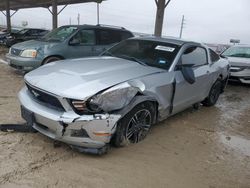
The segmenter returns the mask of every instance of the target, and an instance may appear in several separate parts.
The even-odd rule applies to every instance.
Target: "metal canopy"
[[[52,6],[53,1],[51,0],[8,0],[9,2],[9,9],[11,10],[15,10],[27,8],[34,8],[39,7],[48,8],[51,6]],[[77,4],[78,3],[96,2],[100,3],[102,1],[94,0],[57,0],[57,5]],[[0,11],[5,11],[6,9],[6,0],[1,0],[0,3]]]
[[[0,0],[0,11],[6,16],[6,20],[8,32],[12,31],[11,30],[11,16],[12,16],[14,15],[17,10],[27,8],[37,8],[39,7],[48,8],[52,15],[52,27],[53,29],[57,28],[57,24],[58,15],[66,6],[70,4],[85,3],[91,2],[100,3],[105,0]],[[58,5],[64,5],[64,6],[58,13]],[[10,10],[14,10],[15,12],[11,15],[10,11]],[[52,7],[52,10],[49,9],[49,7]]]

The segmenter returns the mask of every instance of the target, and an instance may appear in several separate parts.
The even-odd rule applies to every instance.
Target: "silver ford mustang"
[[[192,106],[201,103],[205,106],[211,106],[215,104],[226,85],[229,73],[229,65],[227,60],[221,58],[214,52],[202,44],[170,38],[143,37],[125,40],[110,49],[98,57],[59,61],[45,65],[25,75],[26,86],[19,93],[22,116],[28,124],[41,133],[55,140],[64,142],[75,148],[83,151],[101,153],[105,152],[111,142],[116,146],[121,146],[131,143],[136,143],[144,139],[148,133],[152,125]]]

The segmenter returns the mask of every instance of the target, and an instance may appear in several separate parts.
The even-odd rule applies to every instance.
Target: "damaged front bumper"
[[[100,148],[105,147],[105,145],[109,143],[112,136],[115,133],[117,120],[118,121],[122,115],[110,114],[79,115],[72,110],[69,110],[65,112],[56,110],[45,105],[37,101],[30,93],[27,88],[23,88],[19,94],[19,98],[22,108],[22,115],[26,120],[30,118],[31,123],[29,122],[34,129],[47,136],[55,140],[63,142],[73,146],[79,147],[90,148]],[[23,116],[29,116],[26,118]],[[32,118],[29,117],[32,116]]]

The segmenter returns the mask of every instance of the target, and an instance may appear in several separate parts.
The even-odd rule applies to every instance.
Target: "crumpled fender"
[[[156,123],[157,121],[157,116],[158,112],[157,105],[158,104],[157,100],[150,96],[140,95],[136,95],[138,96],[135,96],[132,100],[127,106],[120,110],[116,112],[116,113],[121,115],[121,119],[122,118],[130,111],[136,106],[141,103],[148,101],[153,102],[156,104],[155,107],[155,113],[156,111],[154,119],[154,121],[152,122]]]

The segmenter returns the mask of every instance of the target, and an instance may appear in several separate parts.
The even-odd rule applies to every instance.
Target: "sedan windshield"
[[[29,29],[23,29],[17,32],[17,33],[21,35],[25,34]]]
[[[139,40],[133,39],[131,40],[127,40],[122,42],[105,52],[103,55],[107,55],[125,59],[136,62],[140,64],[155,67],[162,68],[168,70],[173,62],[180,48],[180,46],[174,44],[155,41],[145,40]]]
[[[49,42],[61,42],[65,40],[74,33],[77,29],[77,27],[67,26],[63,26],[65,27],[61,27],[54,30],[43,37],[42,36],[41,40]]]
[[[228,49],[225,52],[224,51],[222,55],[230,57],[239,57],[246,58],[250,58],[250,47],[232,47]]]

